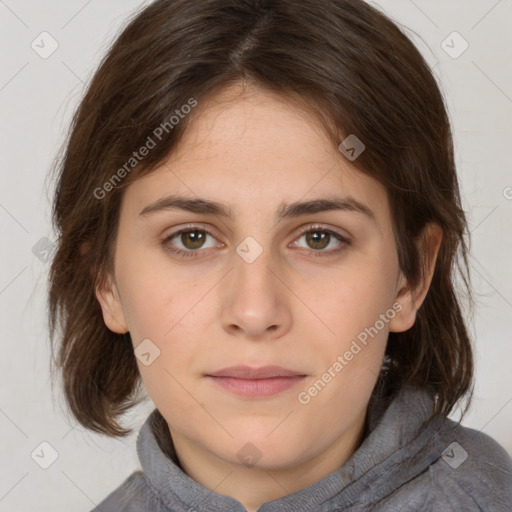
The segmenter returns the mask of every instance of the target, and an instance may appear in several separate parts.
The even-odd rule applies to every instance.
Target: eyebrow
[[[303,216],[316,213],[335,210],[340,211],[358,212],[366,216],[375,223],[376,219],[374,212],[366,205],[351,197],[334,197],[332,198],[323,198],[302,202],[295,202],[290,204],[282,203],[276,212],[275,217],[275,221]],[[213,215],[235,220],[235,213],[233,209],[228,206],[217,202],[199,198],[191,198],[183,196],[171,195],[162,198],[148,205],[139,214],[140,217],[145,217],[158,212],[176,209],[198,214]]]

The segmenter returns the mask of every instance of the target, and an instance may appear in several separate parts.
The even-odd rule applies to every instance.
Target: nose
[[[289,305],[290,293],[284,282],[285,278],[273,258],[270,250],[264,250],[254,259],[245,256],[242,247],[240,253],[235,253],[233,259],[234,267],[225,280],[222,293],[220,318],[224,329],[231,335],[256,341],[274,339],[281,337],[290,329],[292,317]]]

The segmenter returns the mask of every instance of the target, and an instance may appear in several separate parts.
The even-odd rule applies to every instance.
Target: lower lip
[[[228,377],[218,377],[208,376],[212,379],[220,386],[226,390],[236,395],[251,398],[259,398],[268,397],[284,391],[303,381],[306,376],[277,377],[260,379],[247,379]]]

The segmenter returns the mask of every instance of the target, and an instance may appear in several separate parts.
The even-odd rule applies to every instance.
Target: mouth
[[[248,398],[264,398],[272,396],[285,391],[303,381],[307,377],[303,373],[277,366],[268,366],[256,368],[245,366],[233,366],[205,375],[211,380],[225,391],[238,396]]]

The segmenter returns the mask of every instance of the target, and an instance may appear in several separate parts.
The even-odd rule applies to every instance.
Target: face
[[[110,289],[97,291],[107,325],[116,332],[130,332],[142,379],[148,393],[168,423],[173,437],[215,457],[237,464],[248,457],[265,468],[291,467],[321,454],[342,437],[361,428],[366,407],[382,364],[388,332],[408,329],[414,321],[414,311],[407,309],[407,295],[400,294],[404,281],[399,269],[387,196],[382,185],[351,167],[350,162],[331,144],[313,120],[276,96],[254,89],[241,96],[233,89],[226,89],[220,102],[215,98],[201,106],[176,152],[159,168],[130,185],[123,196],[115,255],[115,274]],[[155,203],[171,195],[192,201],[210,201],[232,213],[231,217],[206,208],[193,210]],[[289,371],[255,375],[227,371],[223,378],[212,374],[239,365],[255,369],[273,365]],[[292,204],[320,200],[338,201],[338,208],[291,208]]]

